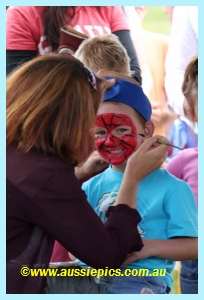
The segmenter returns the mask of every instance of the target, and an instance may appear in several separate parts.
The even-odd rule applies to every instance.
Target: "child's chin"
[[[111,159],[109,162],[110,164],[119,166],[122,165],[126,164],[127,160],[125,159],[121,160],[115,159]]]

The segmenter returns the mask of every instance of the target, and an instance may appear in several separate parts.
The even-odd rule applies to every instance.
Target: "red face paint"
[[[111,164],[116,165],[120,165],[124,163],[127,159],[135,150],[137,146],[137,133],[136,128],[131,118],[126,115],[114,113],[109,113],[96,116],[96,120],[94,128],[95,138],[95,144],[96,148],[101,156],[105,159]]]

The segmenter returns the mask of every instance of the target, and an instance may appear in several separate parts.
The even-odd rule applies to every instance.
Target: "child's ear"
[[[145,124],[144,133],[149,136],[153,136],[154,132],[154,123],[151,121],[147,121]]]

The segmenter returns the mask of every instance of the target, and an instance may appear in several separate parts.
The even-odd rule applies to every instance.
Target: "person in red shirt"
[[[113,33],[118,36],[119,39],[126,49],[131,60],[131,70],[134,71],[134,78],[141,84],[141,77],[139,64],[133,43],[130,36],[129,26],[125,16],[120,6],[69,6],[65,7],[61,6],[12,6],[7,9],[6,16],[6,42],[7,64],[7,74],[20,63],[27,61],[38,55],[42,55],[52,51],[57,51],[59,46],[60,32],[60,28],[65,25],[85,34],[90,37],[102,34]]]

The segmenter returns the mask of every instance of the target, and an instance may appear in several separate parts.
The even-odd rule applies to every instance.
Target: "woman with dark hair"
[[[6,24],[6,34],[7,66],[7,74],[16,66],[24,61],[29,60],[38,55],[42,55],[48,52],[57,50],[59,46],[60,32],[60,28],[66,25],[67,26],[85,34],[90,37],[102,34],[113,33],[118,36],[120,41],[126,49],[130,58],[131,70],[134,71],[134,77],[140,84],[141,82],[140,68],[134,46],[130,36],[129,26],[125,16],[120,6],[50,6],[46,7],[40,6],[14,6],[7,9]]]
[[[7,131],[7,269],[7,293],[44,293],[45,283],[45,277],[35,276],[21,276],[20,271],[23,266],[27,266],[31,268],[47,268],[52,254],[54,240],[59,241],[63,246],[89,265],[95,268],[119,268],[130,250],[140,250],[142,246],[142,241],[136,229],[141,218],[137,211],[135,198],[140,180],[161,165],[166,156],[167,146],[156,144],[156,138],[147,139],[137,152],[130,157],[118,197],[115,206],[110,208],[107,213],[108,219],[104,225],[87,202],[85,194],[82,190],[79,182],[74,173],[74,167],[88,157],[92,151],[93,139],[90,128],[94,125],[94,119],[105,90],[115,83],[114,79],[107,81],[94,76],[82,63],[70,55],[54,54],[50,54],[33,59],[24,64],[7,77]],[[152,149],[155,143],[157,147]]]

